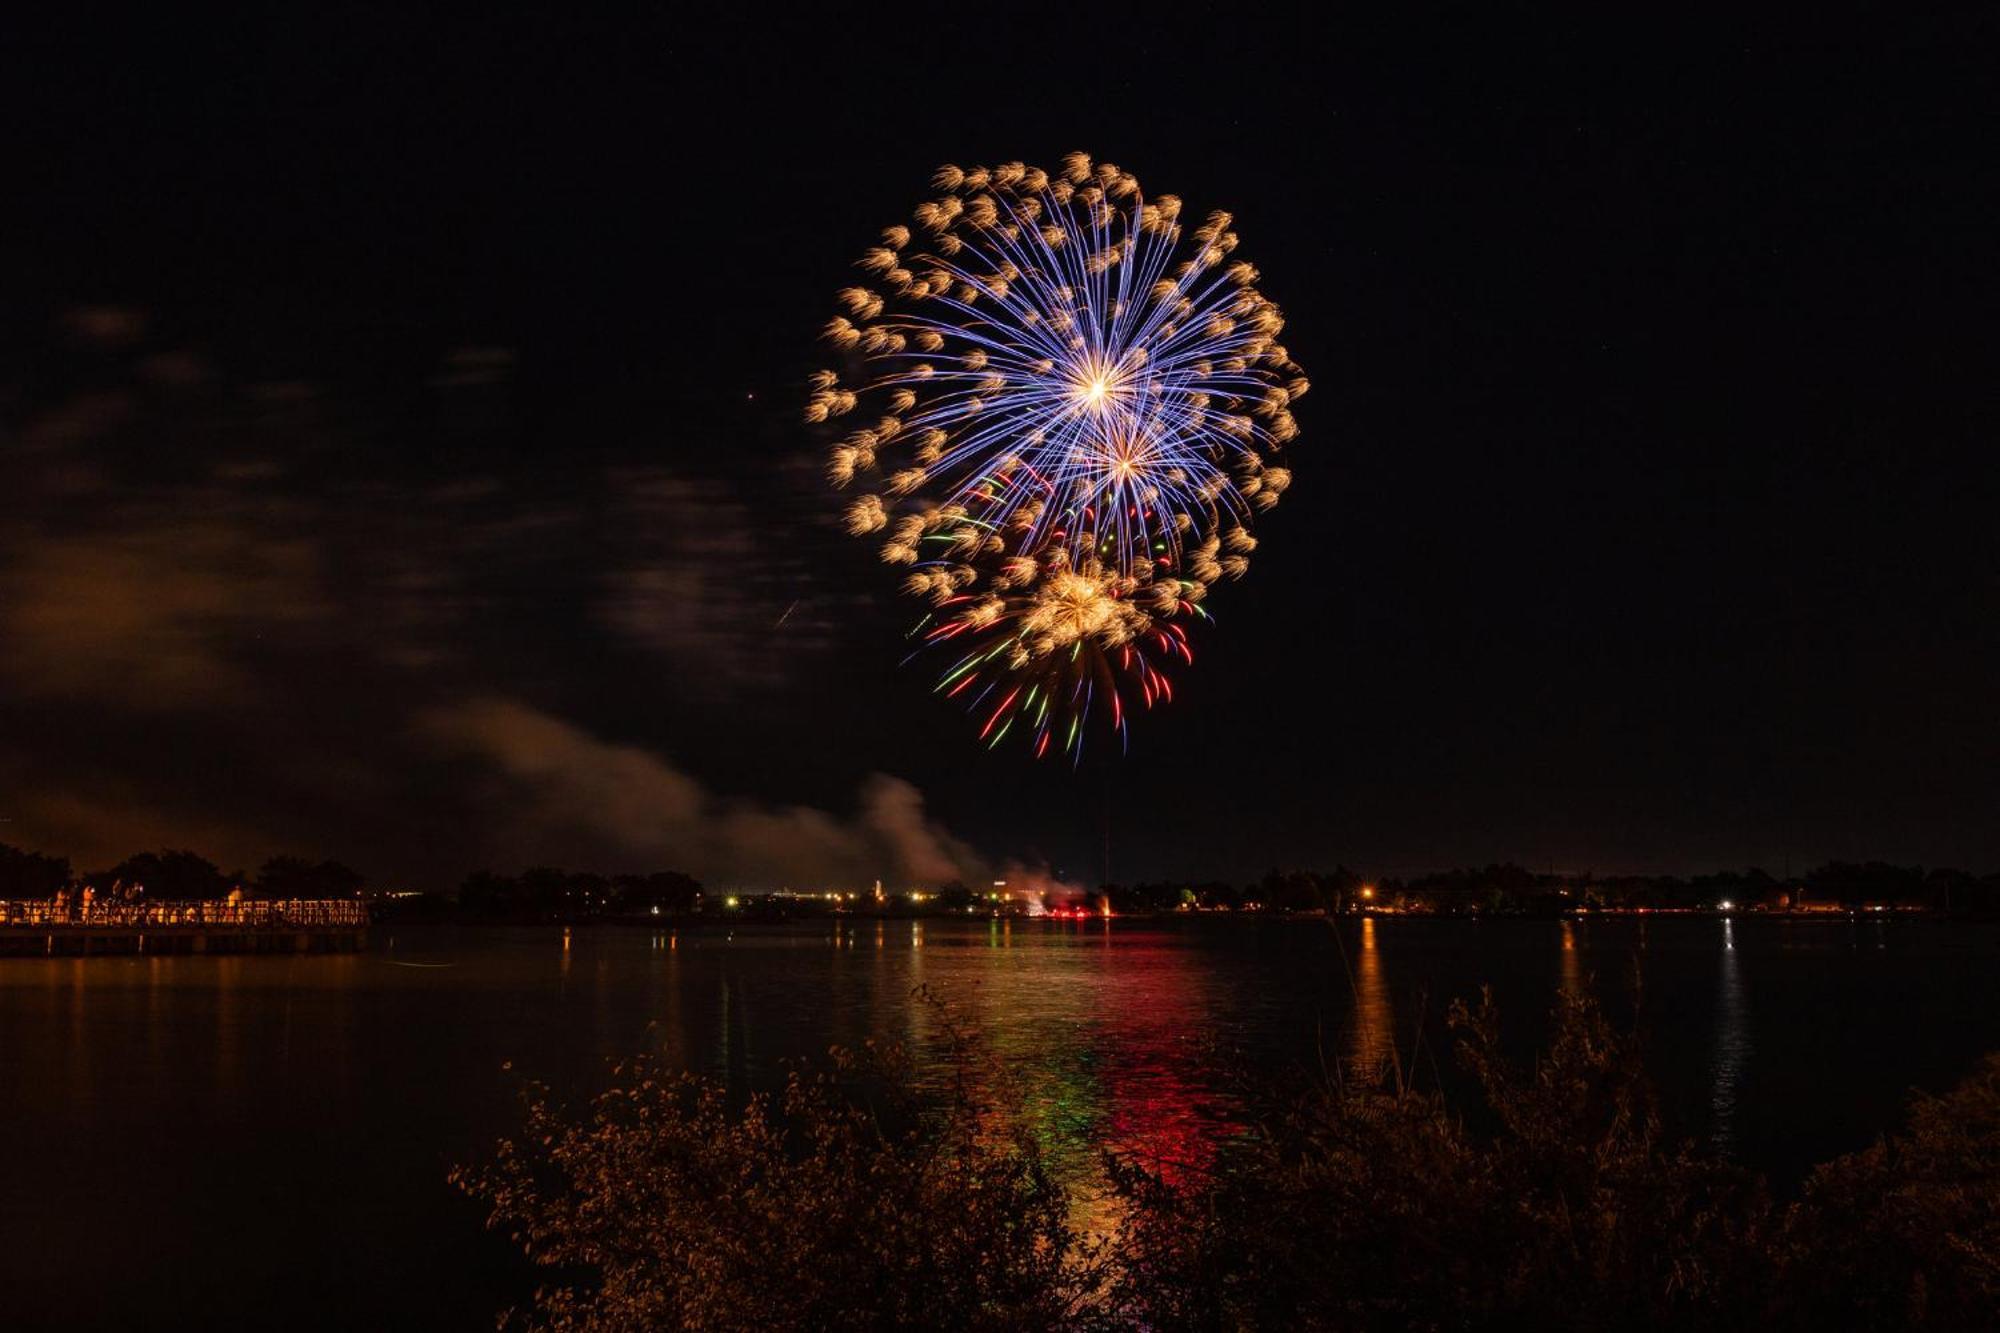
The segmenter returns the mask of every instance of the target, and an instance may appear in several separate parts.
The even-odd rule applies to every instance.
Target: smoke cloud
[[[879,878],[888,886],[935,885],[953,879],[979,885],[993,872],[976,851],[926,815],[921,793],[905,780],[876,773],[863,784],[852,819],[803,805],[773,805],[718,795],[652,751],[603,739],[519,701],[497,695],[430,710],[419,719],[418,735],[441,754],[475,762],[485,770],[486,797],[512,813],[491,854],[517,861],[602,865],[619,860],[634,868],[680,868],[713,883],[752,888],[855,886]]]

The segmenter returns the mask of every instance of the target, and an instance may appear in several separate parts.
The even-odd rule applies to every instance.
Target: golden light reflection
[[[675,1066],[684,1066],[688,1063],[690,1038],[684,1006],[685,985],[679,952],[677,932],[669,932],[655,941],[660,954],[657,964],[648,970],[648,1010],[653,1016],[646,1024],[657,1054]]]
[[[241,1094],[246,1066],[244,1040],[246,1019],[243,1010],[244,959],[238,954],[211,959],[214,979],[216,1056],[215,1084],[218,1097],[226,1103]]]
[[[1560,990],[1564,995],[1579,996],[1583,990],[1582,968],[1576,930],[1572,922],[1566,919],[1560,922]]]
[[[1368,1081],[1379,1077],[1386,1065],[1393,1064],[1395,1056],[1394,1016],[1377,937],[1377,922],[1371,915],[1361,918],[1360,945],[1353,974],[1354,1008],[1350,1049],[1350,1065],[1355,1076]]]

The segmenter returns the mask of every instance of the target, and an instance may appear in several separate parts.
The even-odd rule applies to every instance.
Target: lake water
[[[645,1052],[724,1076],[738,1087],[768,1086],[789,1060],[875,1037],[936,1051],[937,1018],[911,991],[925,985],[979,1032],[1024,1089],[1036,1131],[1067,1170],[1086,1172],[1099,1147],[1118,1144],[1168,1163],[1205,1157],[1234,1113],[1217,1062],[1270,1071],[1414,1051],[1427,1077],[1447,1000],[1493,984],[1511,1042],[1531,1052],[1559,987],[1590,986],[1626,1014],[1638,972],[1654,1065],[1677,1129],[1791,1183],[1814,1161],[1861,1146],[1896,1120],[1910,1088],[1945,1089],[2000,1040],[2000,926],[1886,920],[1806,921],[1654,917],[1565,922],[1512,920],[952,922],[873,921],[654,933],[620,930],[378,928],[373,951],[350,956],[0,959],[0,1325],[7,1327],[278,1327],[476,1329],[525,1288],[524,1267],[444,1177],[516,1123],[515,1082],[524,1073],[580,1094],[603,1082],[605,1060]]]

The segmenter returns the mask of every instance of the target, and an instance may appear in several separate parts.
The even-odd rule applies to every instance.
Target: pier
[[[354,900],[271,900],[115,902],[83,905],[59,900],[0,900],[0,957],[43,956],[352,952],[365,948],[368,919],[365,904]]]

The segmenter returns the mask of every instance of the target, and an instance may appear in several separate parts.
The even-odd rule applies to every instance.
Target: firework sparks
[[[843,364],[812,377],[806,419],[845,428],[828,458],[832,483],[861,491],[845,510],[849,531],[876,539],[884,562],[905,567],[904,589],[933,603],[920,637],[962,652],[938,688],[969,703],[990,745],[1018,729],[1039,752],[1081,752],[1084,722],[1099,704],[1122,735],[1130,699],[1148,707],[1172,697],[1162,665],[1193,660],[1182,621],[1198,614],[1208,585],[1248,570],[1251,515],[1278,502],[1291,476],[1272,459],[1298,433],[1290,406],[1309,386],[1280,341],[1283,317],[1256,289],[1257,269],[1239,259],[1231,216],[1218,212],[1187,228],[1176,196],[1147,197],[1132,174],[1074,152],[1053,173],[1019,163],[938,170],[938,196],[916,207],[913,226],[890,226],[857,263],[865,278],[838,294],[841,311],[824,329]]]

